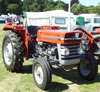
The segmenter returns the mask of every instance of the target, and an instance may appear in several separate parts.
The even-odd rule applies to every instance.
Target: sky
[[[100,2],[100,0],[79,0],[80,3],[86,6],[94,5],[95,6],[99,4]],[[66,3],[69,3],[67,2],[72,0],[70,0],[60,0]],[[56,1],[58,0],[53,0]]]

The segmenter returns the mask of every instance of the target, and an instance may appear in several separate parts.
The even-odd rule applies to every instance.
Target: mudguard
[[[21,36],[21,40],[23,41],[25,49],[25,57],[29,58],[28,57],[28,43],[27,34],[24,26],[12,25],[13,24],[9,22],[9,23],[6,24],[3,28],[4,31],[11,31],[11,29],[14,33],[15,32]]]
[[[87,31],[81,28],[77,28],[73,30],[77,31],[77,30],[82,32],[85,33],[85,34],[88,38],[90,41],[92,45],[93,43],[94,38],[92,34],[87,32]]]

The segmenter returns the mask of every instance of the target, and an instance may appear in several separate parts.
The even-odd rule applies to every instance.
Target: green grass
[[[52,82],[49,89],[46,92],[98,92],[100,91],[100,66],[99,68],[98,74],[97,76],[94,80],[90,81],[87,81],[80,78],[80,76],[79,76],[76,68],[72,70],[68,71],[64,71],[60,69],[53,69],[52,72]],[[31,71],[32,66],[32,62],[25,61],[22,71],[18,73],[11,73],[8,71],[6,69],[3,63],[2,56],[2,54],[0,54],[0,92],[45,92],[45,91],[42,90],[38,88],[35,84],[33,80],[32,69]],[[6,32],[2,31],[2,26],[3,28],[4,24],[0,24],[0,53],[2,53],[2,41],[5,33]]]

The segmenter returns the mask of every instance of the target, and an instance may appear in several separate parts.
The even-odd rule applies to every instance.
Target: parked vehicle
[[[1,17],[0,18],[0,23],[5,23],[5,19]]]
[[[86,24],[84,24],[88,26],[91,25],[93,31],[94,30],[98,28],[100,28],[100,15],[96,14],[81,14],[78,16],[81,16],[85,18],[85,20]]]
[[[82,32],[74,31],[70,31],[58,29],[60,28],[56,26],[38,26],[37,24],[32,25],[34,20],[29,17],[31,15],[27,15],[26,20],[24,23],[25,26],[20,26],[13,25],[10,23],[6,24],[3,29],[4,30],[11,30],[7,32],[3,40],[2,51],[3,60],[6,68],[10,71],[12,72],[16,72],[20,70],[22,67],[24,60],[24,58],[29,59],[33,59],[32,73],[34,78],[34,80],[37,86],[42,89],[47,89],[50,85],[52,78],[52,68],[54,65],[58,68],[62,68],[67,69],[64,67],[70,66],[70,68],[72,68],[76,66],[78,66],[78,70],[81,77],[87,80],[91,80],[95,78],[96,74],[97,74],[98,68],[97,62],[91,53],[87,52],[88,53],[84,53],[84,52],[80,45],[82,40],[81,41],[82,34],[83,36]]]
[[[7,20],[4,18],[0,18],[0,23],[12,22],[12,20],[13,19],[9,18]]]

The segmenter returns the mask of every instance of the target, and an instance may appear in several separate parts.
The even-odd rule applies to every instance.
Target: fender
[[[17,25],[12,25],[12,23],[8,22],[3,28],[4,31],[8,31],[13,30],[11,31],[15,32],[20,35],[24,44],[25,50],[25,57],[28,58],[28,43],[27,34],[24,26],[17,26],[19,25],[15,26]]]
[[[89,37],[88,38],[90,41],[92,45],[93,43],[94,38],[91,33],[89,33],[85,30],[81,28],[78,28],[74,29],[75,31],[78,30],[84,33],[86,33],[84,34]]]

